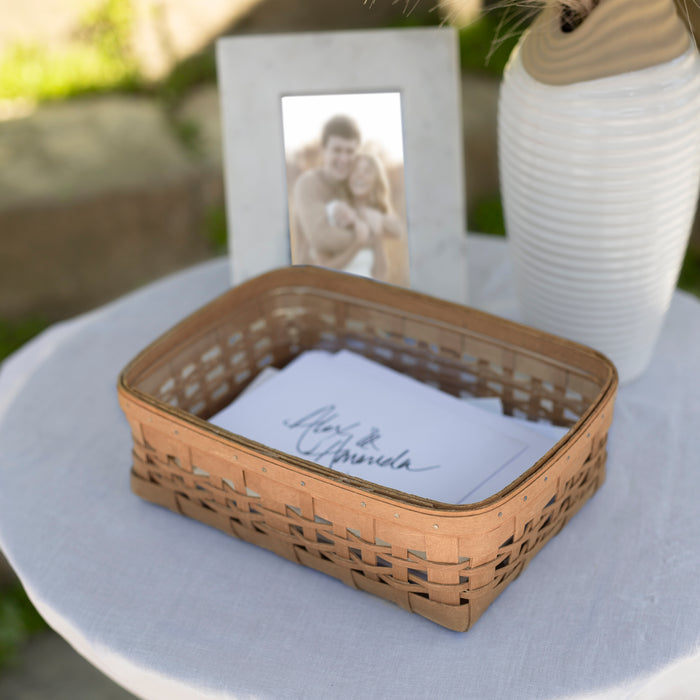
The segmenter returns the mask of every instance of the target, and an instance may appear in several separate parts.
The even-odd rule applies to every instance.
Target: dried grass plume
[[[562,26],[569,30],[575,29],[592,11],[599,4],[599,0],[501,0],[494,5],[503,8],[515,8],[523,10],[529,17],[546,7],[554,7],[559,13],[562,18]]]

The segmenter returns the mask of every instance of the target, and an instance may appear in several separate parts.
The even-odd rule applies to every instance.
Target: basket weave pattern
[[[392,287],[315,268],[291,268],[267,274],[226,293],[151,345],[123,371],[119,386],[120,401],[130,423],[134,440],[132,488],[140,496],[335,577],[353,587],[378,595],[452,629],[467,630],[502,590],[519,575],[537,551],[558,532],[604,481],[607,436],[617,382],[613,365],[593,350],[472,310]],[[454,506],[399,492],[306,462],[215,427],[204,420],[229,403],[265,365],[282,366],[308,348],[350,349],[457,396],[500,396],[507,413],[574,427],[560,443],[510,486],[482,503]]]

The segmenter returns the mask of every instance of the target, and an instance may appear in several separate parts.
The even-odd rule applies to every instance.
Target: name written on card
[[[284,368],[248,390],[210,420],[217,425],[244,437],[334,470],[408,493],[452,504],[476,502],[498,492],[535,463],[559,438],[541,433],[511,419],[449,395],[353,353],[342,351],[334,354],[321,351],[306,351]]]
[[[297,419],[284,419],[283,425],[298,435],[295,445],[296,453],[312,461],[321,462],[328,459],[330,468],[343,469],[343,465],[354,466],[365,465],[396,470],[403,469],[410,472],[418,472],[439,469],[439,465],[422,466],[416,465],[410,449],[406,447],[399,452],[389,453],[383,449],[381,430],[375,426],[364,426],[358,421],[347,423],[341,417],[336,406],[331,404],[316,409]]]

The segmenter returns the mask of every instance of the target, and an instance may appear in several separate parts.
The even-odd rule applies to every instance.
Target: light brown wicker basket
[[[561,529],[604,480],[607,434],[612,418],[618,376],[610,361],[592,349],[477,311],[400,288],[318,268],[292,267],[273,271],[235,287],[177,325],[136,357],[119,376],[119,398],[134,435],[132,489],[142,497],[335,577],[353,587],[373,593],[454,630],[466,631],[501,591],[516,578],[539,549]],[[499,396],[507,413],[572,427],[564,438],[532,467],[499,493],[479,503],[454,506],[396,491],[313,464],[213,426],[205,420],[230,402],[267,365],[282,367],[302,351],[310,348],[349,349],[455,395]]]

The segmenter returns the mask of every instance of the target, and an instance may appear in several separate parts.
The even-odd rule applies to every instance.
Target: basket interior
[[[281,368],[304,350],[317,348],[329,350],[348,349],[455,396],[500,397],[506,414],[571,427],[601,392],[601,376],[531,348],[520,347],[466,327],[405,312],[371,301],[327,290],[288,287],[272,289],[245,304],[231,305],[212,322],[179,329],[183,340],[159,357],[127,373],[127,381],[131,386],[163,402],[206,419],[231,402],[266,365]]]

